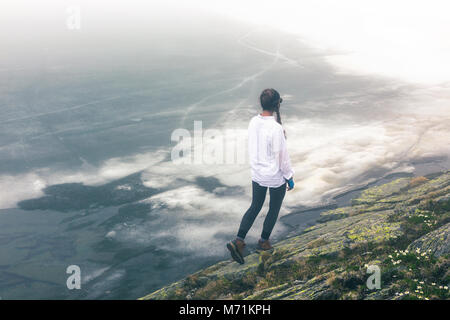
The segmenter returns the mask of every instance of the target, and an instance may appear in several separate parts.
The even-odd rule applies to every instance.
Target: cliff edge
[[[403,178],[364,190],[359,197],[353,200],[351,206],[330,210],[322,213],[318,224],[306,230],[301,234],[276,243],[274,253],[253,253],[247,256],[245,265],[240,265],[231,260],[218,263],[147,295],[140,299],[449,299],[450,267],[450,171],[421,177]],[[381,273],[381,289],[369,289],[366,284],[368,276],[367,269],[369,265],[379,266]]]

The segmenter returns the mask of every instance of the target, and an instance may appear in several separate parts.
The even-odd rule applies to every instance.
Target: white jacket
[[[276,121],[274,116],[263,116],[259,114],[251,119],[248,129],[248,146],[252,180],[265,187],[278,187],[285,183],[285,179],[289,179],[293,176],[294,172],[291,167],[290,159],[288,153],[283,129],[281,125]]]

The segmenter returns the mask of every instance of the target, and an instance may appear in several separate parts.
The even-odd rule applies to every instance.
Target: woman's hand
[[[287,191],[289,191],[293,189],[295,184],[294,185],[293,177],[292,177],[288,180],[287,181]]]

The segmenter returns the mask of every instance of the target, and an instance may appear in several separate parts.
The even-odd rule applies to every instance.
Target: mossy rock
[[[450,254],[450,223],[447,224],[425,235],[411,243],[408,248],[411,252],[419,248],[423,252],[429,252],[433,254],[438,257],[446,254]]]
[[[354,201],[352,206],[330,210],[321,214],[321,222],[307,229],[300,234],[276,243],[274,253],[261,255],[255,252],[245,257],[246,262],[243,266],[231,260],[220,262],[146,296],[141,299],[188,299],[194,297],[199,298],[218,297],[232,297],[242,299],[333,299],[342,298],[389,299],[393,298],[388,290],[378,292],[364,293],[351,288],[340,296],[336,289],[332,287],[334,277],[347,277],[343,272],[354,273],[361,268],[357,262],[365,251],[356,251],[352,257],[355,262],[351,265],[346,265],[346,254],[359,246],[377,245],[381,248],[391,248],[392,244],[407,239],[410,250],[419,248],[423,251],[430,250],[435,256],[444,256],[450,253],[450,244],[449,235],[450,223],[446,223],[445,217],[448,213],[450,186],[450,173],[446,172],[427,179],[401,178],[386,184],[369,188]],[[418,234],[416,238],[410,239],[406,236],[402,223],[419,212],[432,212],[439,216],[442,222],[446,224],[422,236]],[[297,268],[299,261],[321,260],[323,256],[330,259],[324,262],[334,267],[334,272],[320,272],[313,269],[311,277],[305,280],[285,281],[283,276]],[[273,278],[269,282],[260,276],[269,275]],[[367,263],[379,257],[369,257]],[[262,279],[265,284],[256,286]],[[356,285],[361,285],[359,277]],[[200,296],[195,296],[196,291]]]

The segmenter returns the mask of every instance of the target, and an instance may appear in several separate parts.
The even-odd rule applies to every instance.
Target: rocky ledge
[[[245,265],[240,265],[230,260],[217,263],[140,299],[449,299],[450,267],[450,171],[422,177],[401,178],[386,184],[369,188],[363,191],[359,197],[353,200],[351,206],[330,210],[321,214],[318,224],[297,235],[276,243],[272,253],[253,253],[247,256]],[[379,289],[369,289],[366,284],[369,275],[367,269],[369,265],[377,265],[381,272],[381,285]]]

